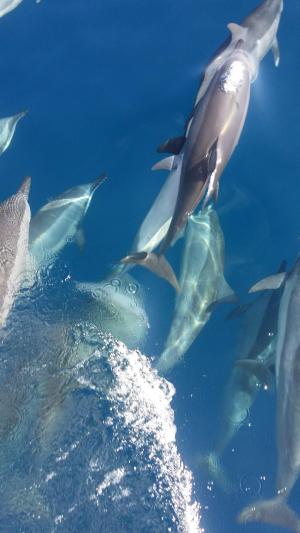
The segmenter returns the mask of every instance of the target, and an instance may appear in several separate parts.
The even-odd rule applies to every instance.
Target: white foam
[[[159,376],[151,366],[149,359],[137,351],[129,351],[124,344],[117,342],[113,350],[108,350],[108,361],[114,376],[114,386],[108,391],[108,396],[112,403],[116,416],[127,431],[125,446],[133,446],[142,452],[147,449],[149,460],[155,469],[156,479],[150,490],[153,497],[162,499],[167,494],[172,503],[174,519],[177,523],[177,530],[183,533],[194,533],[203,531],[200,527],[200,505],[193,500],[193,485],[192,474],[184,465],[178,452],[176,444],[176,429],[171,402],[175,389],[173,385]],[[107,483],[118,482],[125,473],[122,468],[109,474],[98,488],[98,492],[108,487]]]

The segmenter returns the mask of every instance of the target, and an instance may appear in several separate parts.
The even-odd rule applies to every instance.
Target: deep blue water
[[[30,203],[33,214],[50,198],[74,185],[87,182],[106,170],[109,178],[96,193],[85,219],[86,249],[81,255],[73,244],[64,251],[49,291],[51,317],[66,310],[74,297],[71,286],[60,296],[60,279],[91,281],[102,279],[116,261],[127,253],[135,233],[165,179],[164,173],[154,173],[149,169],[158,159],[156,148],[165,138],[180,134],[193,104],[201,71],[213,52],[227,36],[226,23],[241,20],[256,4],[250,1],[196,0],[109,1],[45,0],[38,4],[25,0],[17,9],[0,20],[0,61],[1,83],[0,118],[26,109],[30,112],[19,124],[10,147],[0,159],[1,199],[6,198],[16,190],[25,175],[32,176]],[[117,390],[116,377],[103,359],[87,371],[97,382],[97,395],[89,387],[66,395],[59,415],[64,420],[45,450],[35,455],[38,446],[30,446],[38,434],[39,416],[32,403],[43,380],[42,365],[58,349],[55,344],[47,351],[56,333],[50,331],[43,341],[45,348],[31,383],[30,406],[10,459],[9,450],[4,453],[1,492],[16,495],[37,485],[40,489],[23,511],[19,502],[9,510],[0,504],[0,531],[102,531],[180,531],[174,517],[169,487],[164,496],[149,498],[148,487],[156,474],[155,468],[147,472],[145,455],[136,448],[117,407],[112,430],[107,419],[116,399],[109,397],[109,390]],[[275,271],[283,257],[291,264],[299,252],[299,122],[300,118],[299,31],[300,4],[295,0],[286,1],[279,32],[281,63],[276,70],[270,53],[262,62],[258,79],[252,87],[249,112],[240,142],[222,177],[218,206],[226,244],[226,277],[243,302],[247,298],[247,290],[258,279]],[[224,321],[230,307],[219,307],[185,357],[184,363],[174,369],[168,378],[176,390],[172,403],[177,431],[176,443],[183,462],[194,473],[194,499],[202,504],[202,525],[208,533],[265,532],[279,529],[253,524],[242,527],[235,523],[236,514],[255,497],[270,497],[274,492],[276,471],[275,419],[275,393],[261,393],[250,415],[224,457],[224,464],[234,484],[234,496],[226,496],[195,467],[196,457],[212,447],[218,427],[222,394],[234,357],[240,321]],[[143,352],[150,356],[159,356],[169,328],[175,293],[165,282],[136,267],[134,275],[144,288],[151,330]],[[20,304],[17,325],[2,349],[2,362],[7,360],[7,345],[12,368],[21,363],[20,382],[24,385],[33,367],[32,358],[37,352],[30,339],[24,348],[22,330],[28,332],[30,320],[23,317],[27,307]],[[125,504],[118,492],[120,483],[110,484],[109,494],[98,489],[99,505],[86,504],[105,478],[103,472],[117,471],[124,477],[123,467],[127,472],[130,495]],[[58,450],[70,450],[76,439],[76,431],[83,452],[59,472]],[[175,269],[179,268],[182,245],[181,241],[167,254]],[[45,490],[41,481],[55,469],[58,482]],[[292,493],[291,504],[300,513],[299,486]],[[44,502],[38,504],[41,492],[51,510],[43,513]],[[67,513],[76,505],[75,513]],[[140,446],[147,451],[147,442]]]

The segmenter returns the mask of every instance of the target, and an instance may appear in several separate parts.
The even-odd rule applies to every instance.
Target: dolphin
[[[249,102],[251,74],[251,63],[247,54],[240,50],[238,41],[237,46],[223,66],[216,73],[204,97],[197,105],[181,156],[172,156],[155,167],[158,168],[175,168],[181,163],[180,181],[176,204],[168,232],[161,245],[155,261],[153,259],[153,254],[143,254],[139,257],[135,255],[131,262],[138,262],[154,271],[159,276],[166,277],[165,260],[161,258],[166,250],[185,227],[188,218],[193,212],[207,191],[206,203],[218,193],[218,181],[239,139],[246,116]],[[242,28],[240,38],[242,39],[246,30]],[[130,255],[126,257],[126,263],[131,261]],[[169,273],[171,279],[172,275],[170,266]]]
[[[1,243],[0,250],[0,327],[4,326],[14,300],[15,295],[20,285],[22,275],[26,262],[28,247],[28,241],[30,217],[30,208],[28,202],[28,196],[30,188],[31,179],[26,177],[18,192],[0,204],[0,239]]]
[[[79,227],[83,218],[86,213],[91,201],[93,195],[95,191],[106,178],[104,175],[87,184],[76,186],[64,192],[43,206],[32,219],[30,226],[29,241],[29,249],[33,264],[39,268],[47,266],[69,241],[77,237],[77,242],[81,248],[83,244],[83,234]]]
[[[298,258],[291,272],[278,274],[265,279],[258,283],[252,288],[251,292],[267,289],[275,289],[284,286],[279,308],[277,342],[275,359],[277,400],[277,448],[278,452],[277,469],[277,488],[276,495],[273,499],[254,502],[242,511],[237,518],[240,523],[245,523],[253,521],[263,522],[283,527],[299,533],[300,529],[300,520],[287,504],[288,497],[299,475],[300,467],[300,440],[299,436],[300,426],[300,316],[300,258]]]
[[[79,306],[78,319],[85,320],[95,324],[102,332],[112,334],[114,337],[123,342],[130,348],[142,347],[149,329],[149,321],[144,306],[144,296],[142,287],[134,278],[127,273],[123,273],[118,275],[112,275],[102,281],[97,283],[87,282],[76,282],[76,288],[83,297],[83,304]],[[78,311],[74,310],[73,314]]]
[[[10,144],[14,135],[17,124],[21,118],[23,118],[28,112],[24,111],[13,116],[5,118],[0,119],[0,155],[5,151],[6,151]]]
[[[180,275],[180,284],[181,290],[176,299],[174,315],[170,331],[163,352],[156,365],[159,372],[163,374],[171,370],[182,358],[211,316],[213,305],[219,301],[235,300],[234,294],[224,278],[224,238],[216,211],[209,206],[197,215],[191,215],[188,221]]]
[[[232,487],[221,465],[221,458],[228,445],[246,419],[260,389],[263,388],[267,390],[273,382],[274,365],[276,346],[278,314],[282,291],[276,290],[259,295],[253,302],[238,307],[229,314],[228,319],[242,317],[242,326],[237,348],[237,359],[233,367],[226,387],[222,405],[221,423],[215,448],[206,456],[201,456],[198,461],[199,466],[206,469],[215,480],[226,492],[230,492]],[[286,262],[282,261],[278,273],[284,272],[286,268]]]
[[[252,56],[252,61],[254,66],[251,83],[257,78],[260,63],[268,52],[272,50],[275,66],[279,66],[280,55],[277,37],[277,33],[283,8],[283,0],[264,0],[240,23],[240,27],[247,29],[247,38],[243,41],[242,46],[243,50]],[[230,55],[236,45],[235,33],[239,32],[239,25],[230,22],[227,28],[231,31],[231,35],[226,39],[213,55],[200,79],[199,89],[195,100],[194,107],[195,108],[206,92],[217,70],[223,65]],[[168,152],[178,154],[181,150],[186,139],[193,114],[192,112],[186,124],[185,135],[168,139],[158,147],[158,153]]]
[[[23,0],[0,0],[0,17],[1,17],[7,14],[16,8]]]

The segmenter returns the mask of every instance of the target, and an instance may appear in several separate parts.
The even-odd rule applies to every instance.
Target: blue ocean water
[[[252,500],[273,495],[276,479],[275,392],[261,393],[223,460],[233,484],[233,494],[227,496],[196,467],[197,457],[211,449],[219,426],[222,396],[235,355],[240,321],[225,321],[230,306],[219,307],[186,355],[184,363],[173,369],[166,383],[152,373],[150,358],[119,348],[86,325],[65,326],[65,317],[78,305],[72,281],[96,281],[105,278],[114,263],[127,253],[136,231],[164,181],[165,173],[151,172],[151,167],[159,158],[155,148],[166,138],[180,134],[193,105],[201,72],[213,52],[227,36],[226,24],[240,21],[256,4],[250,0],[239,2],[218,0],[100,1],[24,0],[17,9],[0,20],[1,118],[28,109],[29,113],[19,124],[10,147],[1,158],[1,200],[15,192],[24,176],[32,176],[30,203],[33,214],[49,199],[74,185],[90,181],[105,171],[109,177],[96,193],[84,221],[86,245],[82,255],[73,244],[65,249],[43,294],[39,286],[29,301],[17,302],[8,332],[1,340],[2,406],[10,398],[11,382],[17,381],[16,410],[10,414],[17,422],[18,432],[1,443],[0,532],[77,531],[105,532],[198,531],[196,502],[201,502],[201,526],[209,533],[222,533],[278,531],[276,527],[253,524],[242,526],[236,524],[237,513]],[[291,265],[299,251],[298,182],[299,158],[298,139],[300,78],[299,73],[299,2],[291,0],[285,4],[279,32],[281,63],[277,70],[270,53],[264,60],[251,93],[250,107],[241,140],[222,177],[218,206],[226,247],[226,277],[243,302],[247,297],[247,289],[260,278],[274,272],[283,258]],[[150,329],[143,353],[152,358],[160,354],[169,328],[174,302],[174,290],[145,270],[135,268],[134,275],[143,288]],[[76,363],[65,364],[59,348],[67,343],[70,335],[91,348],[91,359],[76,372],[81,387],[74,387],[68,370]],[[182,246],[181,241],[167,254],[175,269],[179,269]],[[292,493],[291,506],[300,513],[298,487]],[[122,378],[120,368],[127,369]]]

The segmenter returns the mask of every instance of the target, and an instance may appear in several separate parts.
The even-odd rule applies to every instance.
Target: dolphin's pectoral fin
[[[210,478],[212,478],[219,487],[228,495],[232,493],[234,488],[232,483],[224,469],[217,454],[213,452],[208,453],[210,454],[198,457],[196,464],[199,469],[206,471]]]
[[[145,267],[158,276],[166,280],[174,287],[177,292],[180,292],[180,287],[176,276],[171,266],[168,262],[163,255],[157,255],[154,253],[141,252],[137,252],[127,256],[122,259],[121,262],[126,264],[131,263],[140,265]]]
[[[152,170],[172,170],[176,169],[179,163],[180,158],[176,156],[173,155],[171,156],[163,159],[153,165]]]
[[[84,231],[82,228],[78,228],[78,229],[75,235],[75,242],[79,249],[82,254],[84,250],[86,242]]]
[[[248,304],[243,304],[238,306],[226,316],[226,320],[229,320],[237,318],[242,316],[252,307],[252,303],[246,303]]]
[[[257,380],[258,385],[265,386],[269,389],[273,383],[273,376],[268,367],[266,367],[263,363],[256,360],[250,359],[243,359],[236,361],[235,366],[243,369],[250,374],[255,376]]]
[[[300,521],[295,512],[291,510],[282,498],[278,497],[272,500],[268,500],[252,503],[239,514],[237,520],[240,523],[246,523],[254,521],[277,525],[299,533],[300,531]]]
[[[272,51],[274,59],[275,66],[278,67],[280,60],[280,53],[278,41],[277,37],[275,36],[274,40],[272,44]]]
[[[179,154],[186,140],[186,136],[179,136],[179,137],[168,139],[158,147],[157,152],[160,153],[171,153],[177,155]]]
[[[237,42],[241,40],[244,41],[247,35],[248,31],[248,29],[242,26],[235,23],[229,23],[227,26],[228,30],[231,32],[232,38],[232,42]]]
[[[274,290],[280,288],[284,281],[285,281],[287,275],[285,272],[281,272],[274,275],[272,275],[263,279],[254,285],[250,288],[249,293],[252,293],[257,292],[263,290]]]

